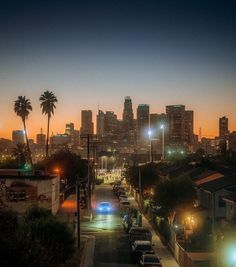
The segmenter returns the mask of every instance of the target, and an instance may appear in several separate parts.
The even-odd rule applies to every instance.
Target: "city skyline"
[[[66,122],[74,122],[77,129],[81,127],[80,118],[80,111],[89,109],[93,110],[93,120],[95,124],[98,104],[103,111],[112,110],[122,119],[123,100],[126,95],[131,95],[135,115],[138,104],[150,104],[150,113],[164,113],[166,105],[182,104],[195,112],[194,131],[197,135],[200,126],[202,130],[202,136],[212,137],[218,135],[218,119],[225,115],[229,120],[229,130],[236,130],[235,80],[236,61],[235,56],[236,38],[235,5],[233,1],[222,2],[214,0],[214,5],[209,1],[198,1],[194,3],[178,1],[153,1],[129,1],[102,1],[91,3],[79,1],[71,1],[69,5],[64,1],[51,1],[26,3],[3,3],[0,13],[0,28],[2,36],[0,47],[0,88],[1,92],[0,107],[0,137],[10,138],[12,130],[22,129],[21,121],[14,113],[13,108],[14,102],[19,95],[24,95],[31,100],[33,111],[27,120],[29,137],[34,138],[41,128],[46,129],[46,117],[41,114],[38,98],[46,88],[55,93],[58,99],[57,107],[51,122],[51,131],[58,133],[64,132]]]
[[[104,112],[109,111],[115,112],[113,113],[117,115],[117,119],[122,121],[123,107],[124,101],[120,110],[117,112],[111,109],[105,109],[100,105],[97,106],[97,110],[88,109],[84,109],[78,110],[77,121],[74,121],[69,119],[65,119],[65,124],[64,121],[59,123],[60,127],[54,126],[58,124],[58,122],[53,120],[57,117],[57,108],[55,113],[52,118],[52,125],[51,129],[50,134],[65,134],[66,124],[69,123],[74,123],[75,129],[80,130],[82,125],[81,120],[82,119],[81,114],[82,110],[88,111],[86,110],[92,111],[92,121],[94,125],[94,133],[96,133],[97,124],[96,117],[98,113],[98,109]],[[28,130],[29,138],[36,140],[36,135],[43,131],[43,133],[46,133],[46,117],[42,114],[40,108],[39,110],[41,118],[40,126],[32,131],[33,126],[31,124],[32,119],[29,118],[34,117],[34,106],[32,112],[31,112],[27,121]],[[205,134],[204,128],[200,127],[196,127],[196,115],[198,112],[194,109],[194,134],[199,135],[199,128],[201,128],[201,137],[213,138],[219,136],[219,119],[224,115],[215,118],[215,128],[216,134],[210,134],[212,135]],[[17,127],[11,129],[4,135],[0,130],[0,138],[12,139],[12,132],[15,130],[23,130],[21,119],[15,115],[16,119],[18,119]],[[134,102],[132,96],[131,98],[133,106],[134,119],[137,119],[137,110],[138,106],[144,104],[138,104]],[[148,105],[150,109],[150,114],[166,114],[166,106],[159,112],[155,112],[149,104],[149,103],[144,103]],[[226,116],[229,120],[229,131],[235,131],[236,129],[232,127],[232,124],[229,118],[231,116]],[[188,104],[185,108],[191,109]],[[182,105],[181,103],[172,105]],[[125,97],[123,97],[123,101],[125,100]],[[37,126],[39,123],[37,120]]]

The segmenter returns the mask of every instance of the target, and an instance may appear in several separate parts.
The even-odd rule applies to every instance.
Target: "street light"
[[[149,128],[148,133],[150,144],[150,162],[153,162],[153,158],[152,145],[152,139],[151,138],[152,134],[152,130],[150,129]]]
[[[183,228],[184,232],[184,250],[187,251],[187,231],[192,230],[193,230],[195,224],[195,220],[193,216],[187,216],[184,221],[184,230]]]
[[[162,130],[162,159],[164,162],[165,158],[165,143],[164,138],[165,130],[165,126],[163,123],[160,127]]]

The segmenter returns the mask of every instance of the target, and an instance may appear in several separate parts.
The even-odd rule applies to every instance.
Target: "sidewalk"
[[[175,259],[169,250],[167,246],[163,245],[159,237],[153,229],[151,225],[144,215],[142,213],[142,223],[143,227],[147,228],[151,231],[152,235],[152,241],[154,245],[154,250],[156,254],[160,257],[164,267],[179,267],[179,266]],[[133,206],[138,209],[139,209],[137,201],[135,200],[133,196],[130,195],[129,200],[132,206]]]

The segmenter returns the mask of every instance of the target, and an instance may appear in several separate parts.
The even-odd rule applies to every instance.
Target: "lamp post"
[[[148,133],[150,144],[150,162],[153,162],[153,157],[152,144],[152,140],[151,135],[152,137],[152,132],[150,128],[148,131]]]
[[[164,138],[165,132],[165,126],[163,123],[160,127],[162,130],[162,161],[166,160],[165,159],[165,142]]]

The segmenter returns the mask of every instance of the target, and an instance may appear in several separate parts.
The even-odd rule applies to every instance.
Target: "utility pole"
[[[141,171],[139,166],[138,168],[139,172],[138,170],[139,176],[139,203],[141,207],[141,188],[142,190],[141,185]]]
[[[76,182],[76,192],[77,208],[77,247],[80,248],[80,186],[79,177],[77,177]]]
[[[151,162],[155,161],[154,160],[153,149],[153,141],[152,143],[153,139],[150,140],[151,150]]]
[[[88,176],[87,183],[87,194],[88,192],[87,201],[87,207],[90,212],[91,210],[91,191],[92,183],[94,183],[93,178],[93,173],[91,173],[90,167],[94,167],[94,165],[90,166],[90,147],[91,143],[93,146],[95,141],[96,143],[96,139],[93,138],[97,135],[85,134],[87,135],[83,135],[79,137],[82,138],[86,138],[87,142],[87,165],[88,163],[87,172],[87,178]],[[94,150],[94,145],[93,148]],[[94,158],[93,161],[95,160]]]
[[[94,141],[93,144],[93,175],[92,186],[92,190],[94,190],[95,186],[95,182],[97,171],[97,159],[96,161],[97,157],[96,148]]]
[[[90,169],[90,136],[91,135],[87,134],[87,155],[88,171],[87,169],[88,175],[88,208],[90,211],[91,207],[91,184]]]

